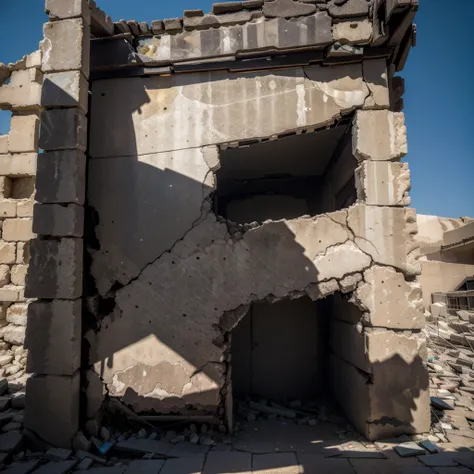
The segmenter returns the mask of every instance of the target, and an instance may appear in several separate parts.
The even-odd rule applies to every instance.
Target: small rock
[[[189,439],[190,443],[197,444],[199,441],[199,436],[195,433],[193,433],[191,434]]]
[[[437,397],[430,397],[431,403],[432,406],[437,409],[442,410],[454,410],[454,408],[441,399]]]
[[[440,425],[442,429],[447,430],[453,430],[453,426],[451,424],[443,422],[441,422]]]
[[[4,355],[0,355],[0,366],[2,367],[10,363],[14,360],[14,356],[13,355],[5,354]]]
[[[93,460],[89,458],[83,458],[76,467],[77,472],[78,471],[87,470],[93,464]]]
[[[5,379],[1,379],[0,382],[0,396],[4,395],[7,392],[8,388],[8,381]]]
[[[199,440],[199,444],[203,445],[204,446],[212,446],[216,443],[212,439],[206,436],[202,436]]]
[[[409,457],[422,455],[427,453],[424,449],[414,442],[407,442],[398,445],[394,447],[394,450],[398,453],[400,457]]]
[[[138,433],[137,432],[137,437],[140,438],[145,438],[147,435],[147,431],[144,429],[140,429]]]
[[[72,451],[67,449],[57,448],[51,448],[45,453],[44,458],[50,461],[65,461],[69,459],[72,454]]]
[[[79,431],[73,440],[72,446],[75,451],[82,451],[87,452],[91,449],[92,443],[91,441],[87,439],[87,438],[82,431]]]
[[[163,438],[163,441],[168,442],[177,436],[176,432],[172,430],[169,431],[168,430]]]
[[[11,398],[6,396],[0,396],[0,412],[4,411],[11,406]]]

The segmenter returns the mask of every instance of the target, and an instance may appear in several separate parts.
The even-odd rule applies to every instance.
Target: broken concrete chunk
[[[454,410],[454,408],[443,400],[437,397],[432,397],[434,396],[430,397],[431,405],[436,408],[440,410]]]
[[[405,442],[394,447],[394,450],[402,457],[409,457],[418,456],[426,454],[425,449],[414,442]]]

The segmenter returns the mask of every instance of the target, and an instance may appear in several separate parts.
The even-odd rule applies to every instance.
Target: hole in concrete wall
[[[7,135],[10,131],[10,124],[11,120],[12,112],[7,110],[0,110],[0,135]]]
[[[33,177],[28,177],[24,178],[17,178],[12,180],[11,198],[16,199],[29,199],[33,197],[35,190],[35,181]]]
[[[297,410],[309,409],[308,416],[316,417],[320,413],[313,410],[323,407],[325,412],[344,413],[346,407],[338,405],[335,391],[341,391],[337,384],[339,377],[330,371],[334,364],[334,359],[352,362],[353,353],[359,360],[364,360],[364,348],[355,329],[362,316],[360,309],[348,301],[350,296],[337,293],[325,299],[315,302],[306,296],[296,299],[285,299],[274,303],[260,302],[252,304],[249,311],[232,331],[231,340],[231,357],[232,391],[237,419],[248,414],[251,409],[250,400],[271,405],[276,404],[288,408],[298,406]],[[262,412],[259,416],[265,418],[269,414]],[[353,346],[349,351],[345,344]]]
[[[352,154],[350,126],[346,124],[333,127],[322,131],[291,136],[239,148],[231,148],[221,152],[220,159],[221,166],[217,173],[217,187],[214,197],[214,209],[217,214],[236,223],[242,224],[256,221],[260,223],[266,220],[291,219],[306,215],[312,216],[350,206],[356,199],[354,173],[357,163]]]

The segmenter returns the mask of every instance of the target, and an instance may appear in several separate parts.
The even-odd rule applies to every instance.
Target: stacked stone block
[[[41,51],[36,51],[16,63],[6,66],[0,63],[0,108],[11,110],[12,114],[9,134],[0,136],[0,226],[1,230],[0,249],[0,377],[5,377],[11,382],[24,382],[26,366],[26,352],[23,347],[25,336],[27,317],[27,311],[30,301],[25,296],[25,280],[28,266],[30,250],[30,240],[35,237],[32,229],[35,177],[38,148],[38,136],[40,104],[43,75],[41,71]],[[4,84],[9,77],[9,84]]]
[[[28,274],[27,295],[39,299],[29,307],[26,345],[29,350],[28,371],[34,373],[27,383],[27,406],[25,425],[45,440],[58,446],[68,447],[79,428],[79,409],[81,334],[81,305],[83,270],[83,236],[85,181],[87,130],[90,25],[91,13],[87,0],[47,0],[46,8],[50,21],[44,25],[43,57],[42,68],[44,75],[42,99],[41,128],[39,144],[43,151],[38,160],[38,175],[36,201],[34,208],[33,230],[38,236],[31,244],[31,261]]]
[[[337,307],[334,313],[336,318],[332,323],[332,368],[334,393],[356,427],[370,439],[378,439],[400,433],[428,431],[430,426],[429,411],[428,375],[424,363],[426,343],[422,330],[424,322],[421,288],[417,280],[420,269],[418,261],[419,249],[414,237],[417,231],[415,210],[403,208],[409,204],[410,175],[407,164],[398,162],[407,152],[406,131],[403,114],[383,110],[360,110],[356,112],[353,127],[353,154],[359,163],[355,176],[358,200],[365,204],[355,213],[349,211],[348,224],[360,249],[372,257],[372,266],[364,272],[363,278],[349,300],[363,312],[363,319],[354,319],[346,307]],[[347,402],[348,391],[358,394]],[[395,240],[390,240],[390,235],[397,236]]]

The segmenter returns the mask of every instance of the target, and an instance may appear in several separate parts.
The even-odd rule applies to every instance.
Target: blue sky
[[[418,28],[418,44],[411,54],[403,75],[406,79],[405,110],[409,136],[409,153],[407,157],[412,174],[412,205],[419,213],[455,217],[466,215],[474,216],[474,153],[472,123],[470,113],[474,105],[472,90],[474,70],[472,63],[472,47],[468,37],[474,15],[474,1],[470,0],[420,0],[421,7],[416,20]],[[12,62],[37,48],[42,36],[42,23],[47,20],[43,10],[43,0],[0,0],[0,29],[2,36],[0,47],[0,62]],[[123,18],[145,21],[181,16],[184,9],[202,9],[206,12],[211,11],[212,0],[142,0],[135,2],[128,0],[96,0],[98,5],[116,21]],[[0,133],[6,133],[9,127],[6,113],[0,113]]]

